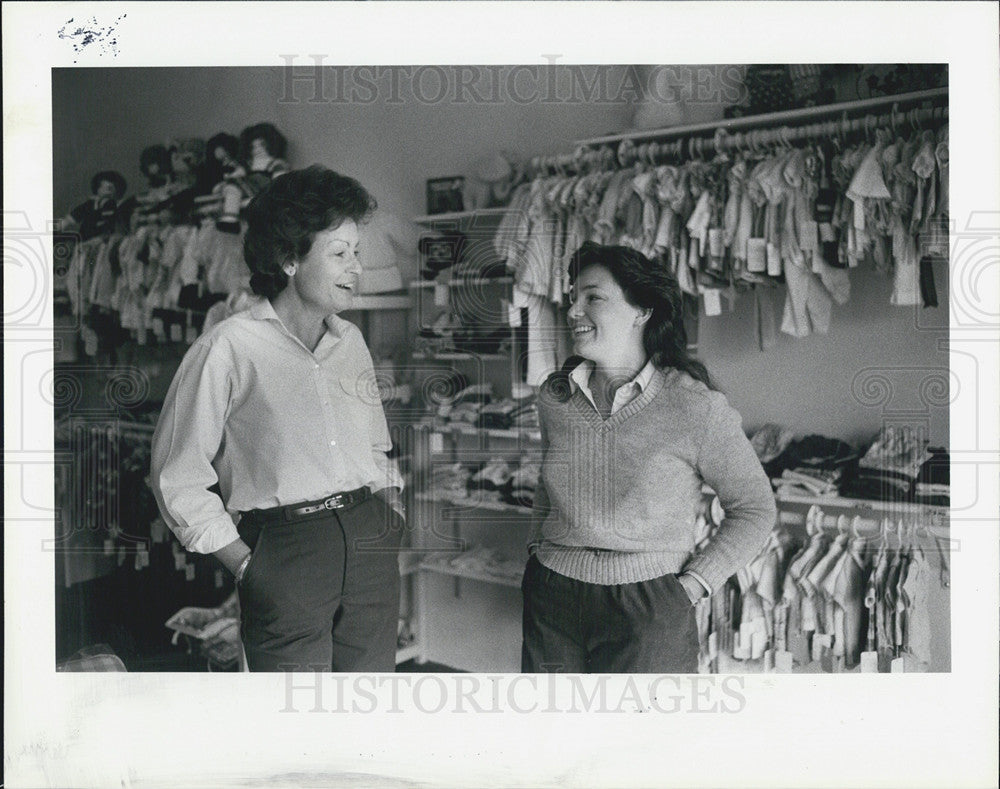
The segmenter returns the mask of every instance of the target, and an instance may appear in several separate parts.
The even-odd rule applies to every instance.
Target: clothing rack
[[[778,526],[805,526],[808,536],[819,530],[840,536],[845,535],[851,538],[861,538],[891,546],[894,541],[897,547],[919,543],[932,545],[934,550],[940,554],[940,580],[942,587],[950,587],[950,565],[946,555],[959,547],[950,537],[950,531],[946,523],[947,509],[931,507],[918,507],[904,505],[900,510],[886,509],[879,518],[859,514],[860,509],[871,513],[872,507],[864,507],[852,502],[812,503],[806,513],[788,510],[778,498]],[[829,509],[840,510],[840,514],[827,514]],[[850,517],[845,512],[853,513]]]
[[[924,124],[937,126],[948,118],[948,89],[941,88],[867,100],[841,103],[644,132],[627,133],[577,141],[577,147],[573,153],[536,157],[530,161],[529,172],[535,177],[546,175],[572,175],[624,168],[640,162],[649,165],[721,155],[740,150],[758,154],[773,146],[790,146],[794,143],[828,137],[871,136],[878,127],[921,129]]]

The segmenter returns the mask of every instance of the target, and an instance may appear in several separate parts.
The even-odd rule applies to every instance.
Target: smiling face
[[[582,270],[576,280],[572,296],[573,300],[567,315],[573,338],[574,352],[609,371],[634,368],[636,360],[644,357],[642,334],[647,312],[629,303],[624,292],[607,269],[599,265],[591,265]]]
[[[302,303],[319,314],[327,315],[349,309],[357,291],[361,267],[359,260],[359,233],[356,223],[348,218],[337,227],[316,233],[312,246],[308,254],[298,262],[294,276],[290,278],[289,286],[295,289]]]

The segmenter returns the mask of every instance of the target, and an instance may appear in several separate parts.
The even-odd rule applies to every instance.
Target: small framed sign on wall
[[[427,180],[427,214],[435,214],[463,211],[464,207],[463,197],[464,177],[456,176],[431,179]]]

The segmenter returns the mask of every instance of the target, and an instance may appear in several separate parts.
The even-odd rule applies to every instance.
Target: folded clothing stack
[[[852,446],[841,440],[813,434],[794,441],[791,431],[769,423],[752,435],[751,443],[777,491],[781,493],[814,496],[837,496],[840,491],[842,483],[852,475],[859,455]]]
[[[839,484],[841,477],[841,469],[817,469],[804,467],[793,470],[787,469],[783,472],[781,477],[772,479],[776,492],[780,494],[793,494],[797,493],[812,496],[837,496],[839,492]]]
[[[932,456],[927,447],[928,442],[921,431],[908,426],[898,427],[886,427],[881,430],[859,462],[857,473],[845,486],[844,493],[850,497],[896,501],[912,501],[916,480],[922,467]]]
[[[431,488],[434,494],[448,498],[463,499],[470,497],[480,502],[506,503],[517,506],[531,507],[540,475],[540,462],[534,458],[524,457],[519,460],[495,458],[480,466],[458,463],[436,466],[432,473]]]
[[[914,498],[918,503],[935,506],[950,506],[950,458],[946,449],[929,447],[928,452],[932,455],[921,467],[915,483]]]

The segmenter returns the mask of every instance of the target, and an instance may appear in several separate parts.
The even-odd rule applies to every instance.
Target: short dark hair
[[[248,226],[244,242],[244,257],[251,272],[251,287],[256,294],[272,299],[287,287],[288,277],[282,267],[289,261],[300,260],[308,254],[318,232],[337,227],[348,219],[361,223],[377,206],[376,201],[355,179],[341,175],[321,165],[314,165],[302,170],[292,171],[274,178],[250,203],[246,212]]]
[[[574,285],[581,271],[595,264],[607,270],[622,290],[628,302],[641,309],[651,309],[651,314],[644,327],[642,340],[645,352],[657,368],[664,369],[672,367],[681,370],[711,389],[715,389],[706,367],[689,352],[685,327],[683,298],[678,282],[664,263],[651,260],[641,253],[629,247],[601,245],[587,240],[572,256],[569,271],[570,283]]]

